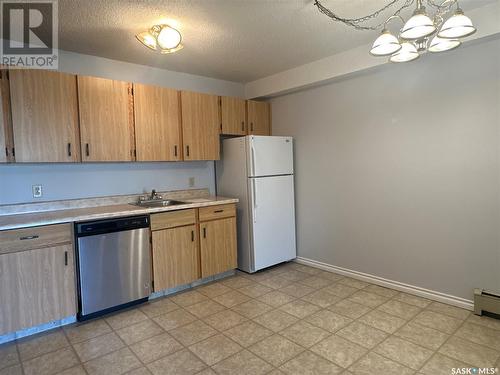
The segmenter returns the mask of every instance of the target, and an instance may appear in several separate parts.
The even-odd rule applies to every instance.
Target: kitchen
[[[140,31],[155,24],[150,9],[120,8],[119,2],[100,9],[106,16],[139,11],[145,26],[133,30],[124,50],[109,43],[114,33],[105,34],[101,44],[85,44],[96,39],[91,35],[99,20],[86,20],[86,26],[70,27],[81,14],[71,9],[69,1],[59,1],[58,70],[1,68],[2,127],[0,127],[0,373],[438,373],[452,368],[494,368],[500,365],[498,310],[500,252],[498,246],[499,25],[492,21],[498,14],[498,2],[462,5],[480,31],[462,48],[446,54],[424,54],[413,64],[385,64],[365,52],[350,51],[361,63],[343,65],[342,59],[327,68],[313,53],[299,64],[274,70],[246,62],[239,70],[229,60],[208,58],[223,52],[205,50],[205,66],[193,58],[194,48],[204,38],[219,38],[192,31],[195,18],[213,25],[235,22],[220,14],[223,2],[238,19],[251,9],[263,16],[273,6],[265,3],[230,5],[221,1],[208,4],[178,6],[177,16],[167,0],[159,12],[176,19],[182,34],[168,55],[148,50]],[[302,12],[326,30],[333,24],[312,4],[302,7],[295,4],[282,5],[295,17]],[[80,4],[82,14],[92,12],[92,2]],[[423,124],[420,110],[432,114]],[[367,13],[368,9],[354,8],[356,14]],[[321,2],[336,7],[337,1]]]

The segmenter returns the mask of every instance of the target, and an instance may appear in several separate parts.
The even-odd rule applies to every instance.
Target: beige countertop
[[[120,204],[92,207],[63,209],[59,210],[48,211],[6,215],[0,216],[0,230],[6,230],[37,226],[54,224],[120,217],[139,215],[178,210],[203,207],[223,204],[236,203],[239,199],[216,196],[209,196],[201,198],[182,199],[186,204],[172,206],[151,208],[140,207],[125,203]]]

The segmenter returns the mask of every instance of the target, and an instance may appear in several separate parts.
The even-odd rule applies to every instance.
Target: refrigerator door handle
[[[255,151],[252,143],[251,148],[251,155],[252,171],[252,176],[255,176],[255,166],[256,162],[255,155]]]
[[[252,191],[253,209],[253,222],[256,223],[256,218],[257,206],[257,196],[256,183],[255,179],[252,179]]]

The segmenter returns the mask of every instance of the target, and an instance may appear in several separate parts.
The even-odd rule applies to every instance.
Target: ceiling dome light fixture
[[[182,39],[180,32],[176,29],[166,24],[155,25],[148,31],[141,32],[135,36],[142,44],[151,49],[160,51],[160,53],[165,54],[176,52],[184,47],[181,43]]]
[[[343,18],[324,6],[320,0],[314,0],[314,4],[319,11],[335,21],[340,22],[357,30],[377,30],[382,29],[382,33],[377,37],[370,50],[370,54],[377,57],[390,56],[389,61],[394,62],[405,62],[414,60],[427,51],[435,53],[447,51],[457,48],[463,43],[460,39],[472,35],[476,30],[471,20],[467,17],[459,6],[459,0],[392,0],[382,8],[360,18]],[[403,28],[397,32],[391,32],[387,25],[393,18],[399,18],[404,24]],[[413,15],[406,21],[401,17],[401,13],[411,6],[415,6]],[[384,21],[374,24],[383,14],[387,14],[392,7],[393,14]],[[424,2],[432,12],[427,13]],[[456,11],[452,11],[456,5]],[[373,24],[368,24],[371,20]]]

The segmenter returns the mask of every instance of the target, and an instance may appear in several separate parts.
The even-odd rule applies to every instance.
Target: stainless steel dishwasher
[[[75,227],[78,276],[78,302],[79,306],[78,319],[85,320],[112,311],[146,301],[151,291],[151,258],[149,216],[144,216],[132,217],[76,223]]]

